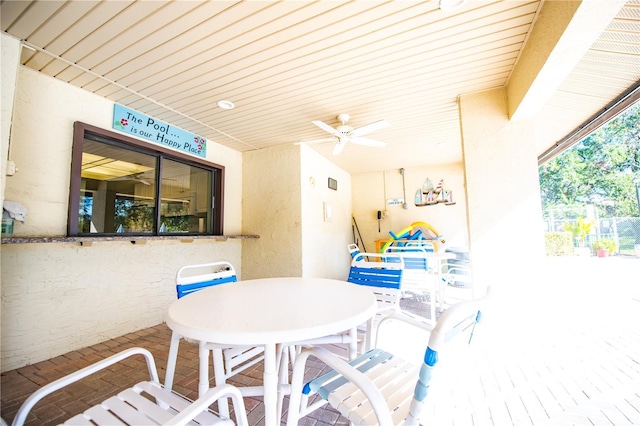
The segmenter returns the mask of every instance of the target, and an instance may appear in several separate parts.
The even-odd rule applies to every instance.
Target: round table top
[[[342,332],[365,322],[375,314],[377,303],[374,295],[368,288],[343,281],[319,278],[301,278],[288,277],[248,280],[209,287],[183,297],[170,305],[166,318],[167,326],[184,337],[215,343],[235,345],[256,345],[294,342]]]

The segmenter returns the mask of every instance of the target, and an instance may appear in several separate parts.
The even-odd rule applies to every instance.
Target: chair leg
[[[215,383],[217,387],[226,383],[226,377],[224,361],[223,356],[223,350],[220,348],[211,348],[213,364]],[[227,399],[219,399],[218,402],[218,411],[222,416],[229,417],[229,408]],[[207,362],[207,371],[208,369],[208,361]],[[208,354],[206,359],[208,360]]]
[[[293,368],[291,384],[291,389],[287,419],[287,425],[297,425],[300,418],[303,414],[304,408],[302,405],[302,390],[306,361],[310,354],[311,353],[303,351],[297,358]]]
[[[375,335],[375,325],[374,316],[367,321],[366,330],[364,341],[364,347],[360,351],[361,354],[367,352],[372,348],[375,343],[376,338]],[[357,345],[357,329],[355,339]],[[350,357],[351,360],[356,357]]]
[[[293,365],[298,355],[300,354],[301,350],[301,346],[297,345],[289,345],[287,349],[289,352],[289,358],[292,365]]]
[[[208,369],[209,365],[209,351],[206,347],[204,342],[200,341],[199,344],[199,386],[198,384],[199,397],[203,396],[205,392],[209,389]]]
[[[289,348],[285,347],[281,345],[277,345],[277,351],[280,357],[279,368],[279,384],[278,388],[277,411],[277,418],[280,419],[282,415],[283,402],[285,393],[290,393],[289,380],[289,373],[288,369],[289,365]]]
[[[276,344],[270,343],[265,345],[264,369],[263,376],[264,395],[263,398],[265,409],[265,426],[272,426],[272,421],[277,421],[277,414],[278,382],[279,378],[278,373],[278,357]]]
[[[178,333],[172,332],[166,370],[165,376],[165,380],[164,385],[166,389],[171,390],[173,383],[177,358],[179,344],[181,337]]]

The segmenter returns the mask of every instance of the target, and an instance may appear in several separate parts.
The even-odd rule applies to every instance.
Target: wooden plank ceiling
[[[340,156],[331,156],[332,142],[309,145],[349,172],[358,173],[461,162],[457,96],[505,86],[519,57],[543,2],[539,1],[470,1],[453,13],[441,10],[437,1],[297,2],[171,1],[1,1],[1,29],[24,41],[23,65],[242,152],[330,136],[311,122],[316,119],[336,127],[338,113],[349,113],[354,128],[385,118],[391,125],[367,136],[388,143],[384,149],[348,144]],[[541,113],[549,136],[545,149],[640,79],[640,0],[630,0]],[[225,111],[216,106],[217,100],[232,100],[237,108]]]

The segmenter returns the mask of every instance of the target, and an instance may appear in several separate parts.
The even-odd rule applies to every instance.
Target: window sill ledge
[[[80,245],[91,245],[95,242],[119,242],[128,241],[135,245],[137,243],[144,244],[148,241],[173,240],[178,240],[182,242],[192,242],[195,240],[208,240],[225,241],[229,239],[258,239],[258,235],[173,235],[169,236],[105,236],[87,237],[83,236],[69,237],[1,237],[1,244],[17,244],[40,243],[80,243]]]

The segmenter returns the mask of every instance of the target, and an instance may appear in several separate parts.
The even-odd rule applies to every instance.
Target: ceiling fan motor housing
[[[347,114],[346,113],[342,113],[337,116],[338,121],[344,126],[349,120],[350,116]]]

